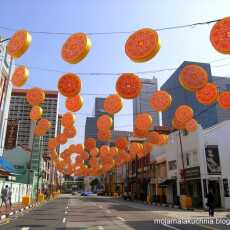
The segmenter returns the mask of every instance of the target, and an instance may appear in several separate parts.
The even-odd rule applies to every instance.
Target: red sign
[[[18,128],[18,124],[17,120],[8,120],[7,125],[7,127],[6,136],[4,149],[12,149],[16,147],[17,136]]]

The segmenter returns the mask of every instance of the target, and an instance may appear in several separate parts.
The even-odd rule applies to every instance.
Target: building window
[[[230,90],[230,84],[226,84],[226,90]]]
[[[190,165],[190,153],[186,153],[186,166],[189,167]]]
[[[176,170],[177,169],[176,160],[173,160],[168,162],[169,170]]]

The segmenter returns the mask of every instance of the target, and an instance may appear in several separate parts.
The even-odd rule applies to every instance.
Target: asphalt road
[[[13,229],[28,230],[65,230],[63,229],[72,230],[84,230],[88,229],[93,230],[121,230],[119,229],[130,230],[132,229],[137,230],[171,230],[169,229],[178,230],[191,230],[195,229],[200,230],[211,229],[209,230],[226,229],[230,229],[230,227],[223,224],[219,225],[185,224],[180,224],[159,222],[155,222],[160,219],[164,221],[169,219],[167,216],[168,211],[161,211],[156,208],[154,209],[146,205],[133,202],[119,200],[103,197],[98,197],[92,196],[88,197],[84,197],[65,195],[58,199],[47,203],[26,213],[22,216],[13,217],[4,224],[0,225],[0,230],[9,230]],[[180,216],[176,217],[180,219]]]

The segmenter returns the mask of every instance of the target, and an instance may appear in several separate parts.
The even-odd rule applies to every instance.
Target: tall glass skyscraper
[[[211,71],[210,64],[206,63],[203,63],[184,61],[178,68],[161,87],[162,90],[166,90],[168,92],[172,95],[172,104],[168,110],[162,113],[162,121],[164,125],[171,127],[171,123],[174,116],[175,111],[177,107],[183,104],[188,105],[193,108],[194,112],[194,117],[203,128],[206,128],[212,126],[217,123],[226,120],[230,120],[230,111],[225,111],[219,108],[218,104],[215,104],[208,106],[203,105],[198,102],[195,97],[195,94],[184,89],[180,84],[178,79],[180,71],[188,64],[196,64],[202,66],[206,70],[208,74],[208,78],[209,82],[213,82],[217,84],[218,88],[221,90],[230,90],[230,78],[218,77],[213,77]]]
[[[152,130],[154,127],[159,125],[159,113],[155,112],[150,106],[149,103],[151,95],[156,91],[157,91],[158,83],[157,85],[157,80],[154,76],[152,79],[147,79],[141,78],[142,86],[142,90],[140,96],[134,99],[133,102],[133,125],[135,122],[135,120],[138,113],[147,112],[152,116],[153,120],[153,121]]]

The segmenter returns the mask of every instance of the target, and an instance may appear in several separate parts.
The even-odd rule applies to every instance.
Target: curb
[[[20,212],[24,212],[24,211],[29,209],[32,208],[39,206],[39,203],[34,203],[36,204],[31,204],[31,205],[21,208],[15,210],[10,212],[10,213],[2,215],[0,215],[0,219],[1,221],[4,220],[10,216],[11,216]]]

